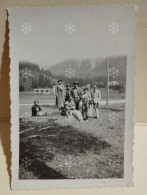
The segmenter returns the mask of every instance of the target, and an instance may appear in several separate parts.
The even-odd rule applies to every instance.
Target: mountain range
[[[95,59],[88,58],[83,60],[72,59],[68,59],[58,63],[51,66],[49,66],[47,65],[43,67],[45,71],[46,70],[50,70],[53,76],[54,75],[58,75],[65,76],[65,74],[74,74],[73,76],[76,78],[85,78],[100,77],[104,77],[107,75],[106,68],[106,59],[102,58],[104,59],[95,58]],[[114,68],[119,71],[119,76],[121,77],[125,77],[126,75],[127,56],[119,56],[117,57],[112,57],[108,59],[110,69],[113,68]]]

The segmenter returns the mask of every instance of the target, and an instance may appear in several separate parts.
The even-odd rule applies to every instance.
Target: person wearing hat
[[[69,84],[66,85],[65,97],[65,101],[68,101],[69,102],[71,98],[71,85]]]
[[[59,109],[60,111],[61,109],[64,105],[65,95],[65,89],[63,83],[62,85],[62,80],[58,80],[58,84],[57,84],[55,93],[56,95],[56,104]]]
[[[82,115],[84,120],[88,121],[89,115],[88,114],[89,108],[90,110],[90,105],[91,95],[88,91],[88,88],[86,88],[88,87],[84,88],[84,94],[82,96]]]
[[[78,81],[76,81],[72,84],[74,85],[72,91],[71,89],[71,94],[76,106],[76,110],[79,110],[79,106],[81,99],[82,93],[79,87],[77,86],[79,85]]]

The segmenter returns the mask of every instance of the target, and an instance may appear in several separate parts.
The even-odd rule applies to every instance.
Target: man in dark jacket
[[[78,86],[79,84],[76,80],[73,84],[74,86],[71,92],[73,100],[74,100],[76,106],[76,110],[79,110],[79,106],[81,99],[82,93],[79,87]]]
[[[71,85],[69,84],[66,85],[65,98],[65,102],[68,101],[69,102],[71,98]]]

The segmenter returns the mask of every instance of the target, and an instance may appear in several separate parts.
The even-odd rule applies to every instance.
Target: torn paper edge
[[[15,110],[19,108],[19,103],[18,99],[19,95],[19,90],[14,92],[13,86],[18,85],[19,81],[15,77],[14,75],[18,74],[18,71],[15,67],[16,64],[19,64],[19,61],[15,52],[15,49],[12,48],[13,42],[11,38],[13,23],[12,25],[11,10],[13,13],[13,8],[8,8],[9,32],[10,30],[9,37],[9,44],[10,50],[9,54],[10,60],[10,87],[11,109],[11,145],[12,159],[11,164],[12,162],[11,168],[12,178],[11,183],[12,189],[31,189],[29,190],[36,189],[51,189],[64,188],[68,189],[77,188],[102,187],[116,187],[133,186],[133,164],[132,166],[133,160],[133,133],[134,125],[133,121],[134,99],[134,92],[135,58],[135,54],[136,22],[134,25],[134,51],[128,54],[127,65],[127,80],[130,79],[129,86],[127,84],[126,95],[127,99],[126,103],[125,122],[125,141],[124,150],[125,150],[124,154],[125,158],[124,165],[125,168],[124,173],[124,178],[120,179],[75,179],[74,181],[70,179],[64,180],[18,180],[19,156],[19,133],[16,132],[17,129],[19,129],[19,115],[16,114]],[[133,6],[129,5],[100,5],[98,6],[59,6],[62,7],[86,7],[115,6],[119,7],[120,6],[124,6],[133,8]],[[44,7],[35,7],[35,9],[41,9]],[[136,7],[134,5],[134,10],[136,11]],[[26,9],[34,9],[33,7]],[[132,68],[129,64],[133,64]],[[26,8],[16,8],[19,9],[24,9]],[[13,141],[16,139],[17,143]],[[47,8],[52,8],[51,6]],[[134,17],[135,20],[135,14]],[[128,144],[125,143],[128,142]],[[128,107],[129,104],[129,109]]]

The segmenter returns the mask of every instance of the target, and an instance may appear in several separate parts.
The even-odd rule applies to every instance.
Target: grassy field
[[[34,92],[30,91],[28,92],[20,92],[19,100],[19,104],[33,104],[34,100],[37,100],[41,103],[47,103],[47,104],[51,103],[55,103],[55,95],[46,95],[44,94],[40,95],[36,95],[32,93]]]
[[[33,91],[29,91],[27,92],[20,92],[19,103],[22,104],[32,104],[35,99],[39,100],[40,103],[54,103],[55,101],[55,95],[34,95]],[[111,90],[110,88],[110,99],[119,100],[117,99],[122,99],[122,95],[118,93],[120,92],[116,90]],[[105,100],[106,98],[106,89],[100,89],[102,98],[102,100]]]
[[[100,119],[89,118],[89,122],[82,123],[73,118],[71,119],[61,116],[57,109],[53,106],[42,106],[43,110],[49,114],[43,117],[38,117],[20,118],[20,164],[19,179],[63,179],[76,178],[80,179],[85,178],[89,179],[92,178],[122,178],[124,171],[124,126],[125,108],[125,104],[116,104],[108,107],[100,107]]]

